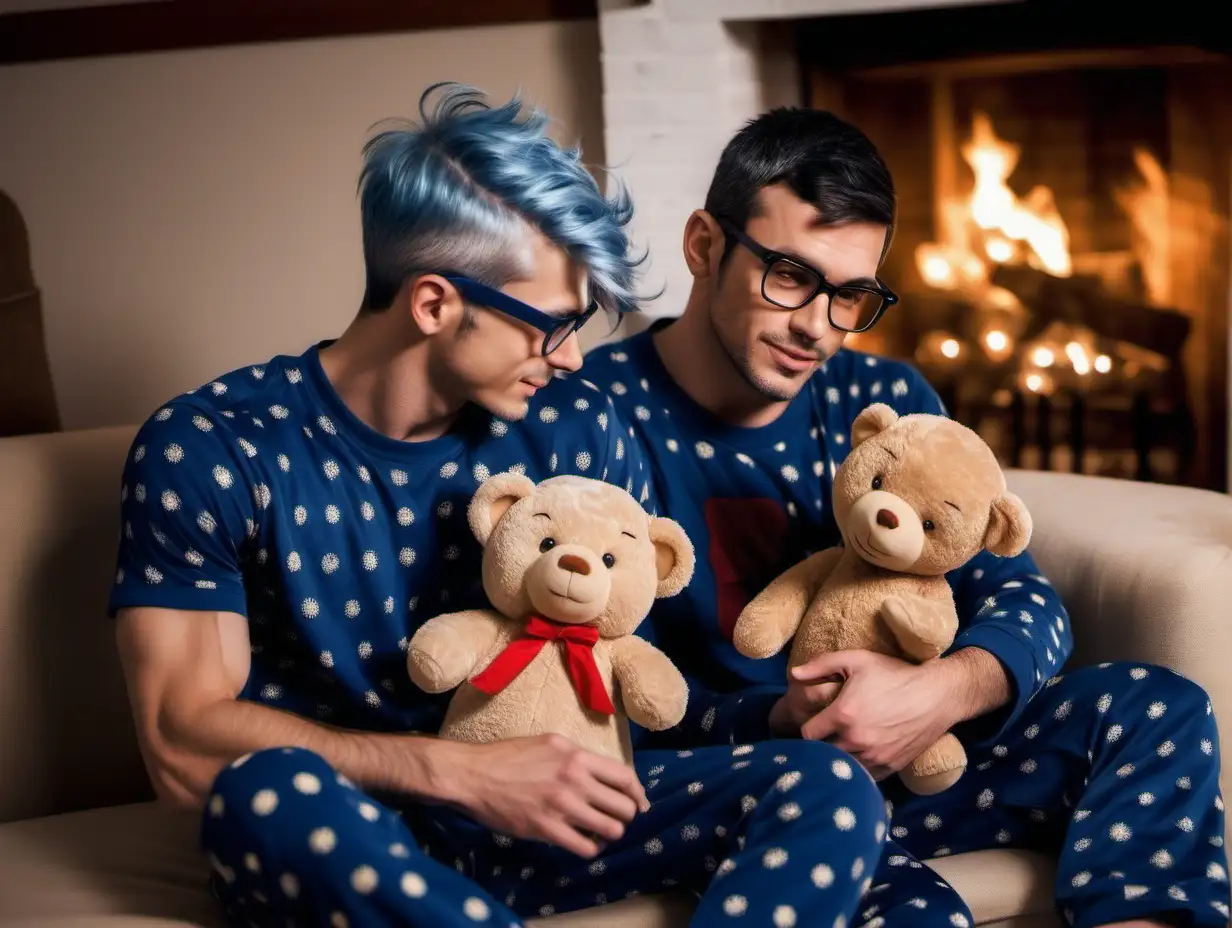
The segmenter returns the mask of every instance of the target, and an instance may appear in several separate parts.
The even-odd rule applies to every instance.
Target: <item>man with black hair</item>
[[[671,737],[682,746],[725,742],[744,755],[769,739],[827,740],[853,754],[882,785],[892,813],[891,838],[863,911],[864,924],[967,926],[972,915],[958,895],[917,859],[1003,846],[1060,851],[1057,905],[1074,926],[1227,925],[1229,894],[1215,719],[1204,691],[1162,667],[1110,664],[1059,674],[1073,648],[1066,608],[1028,553],[1007,559],[983,553],[949,576],[960,618],[958,638],[945,656],[918,666],[863,650],[829,654],[787,673],[786,654],[762,661],[743,658],[730,641],[743,605],[784,569],[841,540],[829,504],[833,474],[850,448],[852,423],[868,403],[886,402],[900,414],[946,414],[939,397],[911,365],[842,347],[848,333],[868,331],[899,299],[877,276],[895,229],[895,196],[891,174],[868,137],[830,112],[779,108],[748,123],[723,151],[704,205],[687,218],[683,253],[694,280],[682,314],[624,341],[599,347],[586,358],[585,375],[609,393],[653,464],[656,511],[682,523],[700,554],[695,578],[683,595],[656,604],[648,629],[691,680],[690,713]],[[935,796],[915,796],[893,774],[951,728],[967,746],[971,766],[955,786]]]

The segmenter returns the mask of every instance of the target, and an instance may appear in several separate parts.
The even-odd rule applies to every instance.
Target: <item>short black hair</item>
[[[726,219],[742,230],[757,213],[760,189],[784,182],[798,197],[817,208],[823,225],[839,225],[850,222],[870,222],[887,226],[886,250],[892,236],[896,218],[896,197],[891,173],[872,141],[860,130],[829,111],[797,107],[775,108],[751,120],[724,146],[703,206],[713,217]]]

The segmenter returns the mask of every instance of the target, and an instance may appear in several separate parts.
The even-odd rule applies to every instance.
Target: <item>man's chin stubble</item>
[[[798,394],[803,385],[794,389],[775,386],[765,378],[758,376],[754,371],[748,358],[744,358],[734,365],[741,377],[751,388],[771,402],[788,402],[794,399]]]

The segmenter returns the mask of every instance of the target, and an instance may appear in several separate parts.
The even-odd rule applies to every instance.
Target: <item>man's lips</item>
[[[775,347],[792,358],[804,362],[812,362],[817,360],[816,354],[805,353],[776,343]]]
[[[767,342],[772,350],[780,359],[779,363],[798,370],[803,370],[817,363],[819,359],[815,353],[806,352],[774,342]]]

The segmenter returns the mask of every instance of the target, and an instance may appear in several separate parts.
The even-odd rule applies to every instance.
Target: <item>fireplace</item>
[[[1228,225],[1232,188],[1232,57],[1207,43],[1223,34],[1208,14],[1106,18],[1084,25],[1058,4],[1010,3],[798,20],[792,23],[807,104],[834,110],[863,128],[884,153],[899,188],[900,223],[882,276],[903,298],[877,329],[850,341],[856,347],[909,359],[938,387],[955,417],[981,432],[1005,464],[1225,489],[1228,472],[1228,341],[1232,256]]]

